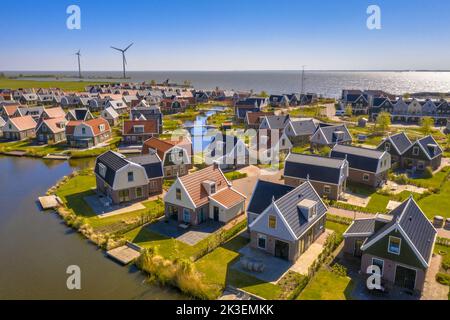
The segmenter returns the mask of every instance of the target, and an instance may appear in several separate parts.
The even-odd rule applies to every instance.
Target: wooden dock
[[[107,256],[115,260],[124,265],[126,265],[130,263],[139,257],[142,249],[138,246],[137,245],[127,241],[126,245],[110,250],[106,252]]]
[[[43,159],[58,160],[66,160],[70,159],[70,156],[65,154],[50,154],[46,155]]]
[[[14,151],[4,152],[4,154],[10,156],[14,156],[21,157],[26,155],[26,151],[20,151],[16,150]]]
[[[59,199],[59,197],[52,195],[51,196],[47,196],[39,197],[38,200],[42,208],[45,210],[53,209],[61,205],[62,203],[61,199]]]

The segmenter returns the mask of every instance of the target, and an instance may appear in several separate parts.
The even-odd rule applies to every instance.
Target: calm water
[[[368,72],[342,71],[338,72],[334,71],[305,71],[305,91],[318,93],[328,97],[338,97],[344,88],[359,89],[381,89],[396,94],[430,91],[443,92],[450,92],[450,72]],[[181,72],[173,71],[144,71],[140,72],[128,72],[131,81],[138,82],[154,80],[161,82],[169,78],[171,82],[181,83],[187,79],[197,88],[213,89],[217,86],[224,89],[247,90],[253,89],[256,93],[265,90],[271,93],[283,93],[300,92],[301,83],[301,71],[210,71],[206,72],[192,71]],[[95,77],[99,79],[110,77],[120,77],[120,72],[85,72],[84,77]],[[42,72],[19,72],[23,74],[48,74],[73,76],[77,73],[46,71]],[[9,75],[20,73],[5,72]],[[43,78],[39,80],[47,80]]]
[[[44,213],[39,210],[35,201],[37,197],[45,194],[46,190],[72,171],[74,167],[86,167],[90,162],[55,162],[24,158],[0,157],[0,299],[173,299],[182,298],[175,291],[145,284],[143,275],[136,270],[123,267],[104,257],[103,253],[64,225],[59,217],[53,213]],[[70,265],[80,265],[82,276],[82,289],[78,291],[69,291],[66,287],[66,268]]]

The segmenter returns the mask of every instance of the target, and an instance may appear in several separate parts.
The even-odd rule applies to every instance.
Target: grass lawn
[[[19,88],[59,88],[63,90],[76,91],[85,91],[85,87],[89,85],[102,84],[106,82],[94,82],[72,81],[46,81],[24,80],[12,79],[4,78],[0,78],[0,88],[18,89]]]
[[[419,200],[418,204],[427,216],[428,218],[432,219],[435,215],[439,215],[445,218],[450,218],[450,181],[446,181],[443,185],[439,193],[431,195]]]
[[[248,239],[237,236],[207,255],[203,257],[196,262],[197,269],[204,274],[206,281],[224,287],[228,284],[265,298],[268,299],[277,299],[281,293],[281,289],[279,286],[269,283],[263,282],[263,281],[233,269],[231,269],[231,265],[236,262],[240,255],[237,251],[248,243]]]
[[[33,145],[30,140],[25,140],[21,141],[16,141],[0,143],[0,153],[4,152],[15,151],[25,151],[29,156],[42,157],[46,156],[50,153],[58,153],[62,152],[66,150],[65,144],[63,143],[52,145],[43,145],[45,146],[37,145]]]
[[[450,174],[450,167],[444,167],[443,169],[435,174],[434,174],[432,178],[424,179],[423,178],[417,179],[409,179],[408,183],[414,185],[425,188],[432,189],[438,189],[449,176]]]
[[[329,229],[334,231],[339,234],[343,234],[347,229],[350,226],[348,225],[331,221],[326,221],[326,229]]]
[[[318,271],[305,288],[301,293],[297,299],[300,300],[345,300],[350,299],[349,296],[352,290],[353,290],[354,284],[350,278],[346,277],[340,276],[325,268],[323,268]]]

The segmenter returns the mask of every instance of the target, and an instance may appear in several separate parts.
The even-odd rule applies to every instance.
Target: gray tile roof
[[[388,137],[400,153],[401,156],[409,147],[410,147],[412,143],[404,132],[402,132],[395,135]]]
[[[118,153],[112,151],[108,151],[98,157],[97,158],[95,168],[95,173],[101,177],[111,186],[113,186],[116,172],[120,169],[127,165],[128,165],[128,161],[124,157],[124,156]],[[104,177],[100,175],[99,166],[100,163],[106,167],[106,173]]]
[[[323,133],[328,143],[346,142],[350,142],[352,141],[352,137],[350,133],[345,125],[334,125],[330,126],[324,126],[320,127],[320,129]],[[340,131],[344,133],[342,140],[338,140],[336,135],[335,132],[339,132]]]
[[[316,122],[312,119],[308,119],[306,120],[299,120],[291,121],[292,126],[295,132],[296,136],[311,135],[316,131],[317,127]]]
[[[260,180],[258,181],[252,195],[252,197],[248,206],[247,211],[252,213],[259,214],[263,212],[271,203],[273,199],[277,200],[288,193],[294,189],[294,187],[276,183]]]
[[[286,158],[285,164],[284,175],[286,176],[304,179],[310,178],[312,180],[326,182],[335,184],[339,184],[342,166],[345,164],[345,160],[341,159],[337,159],[315,156],[292,153]]]
[[[345,159],[349,162],[349,167],[352,168],[371,172],[376,173],[377,171],[379,162],[384,153],[384,152],[373,149],[363,148],[350,146],[340,145],[336,145],[332,150],[330,155],[332,158]]]
[[[151,179],[163,177],[163,172],[161,159],[158,157],[156,153],[150,153],[145,155],[132,157],[128,158],[129,161],[140,165],[144,168],[147,174],[148,179]]]
[[[269,115],[271,116],[266,116],[266,118],[270,127],[270,129],[284,129],[286,126],[290,118],[289,119],[289,115],[279,116],[273,115]]]
[[[353,221],[353,222],[347,230],[346,229],[345,235],[361,235],[367,234],[371,235],[374,231],[375,227],[375,219],[360,219]]]
[[[312,186],[310,182],[305,182],[281,198],[275,201],[275,204],[298,239],[304,233],[307,228],[325,215],[327,211],[327,208]],[[298,208],[298,203],[305,199],[315,201],[317,213],[315,217],[308,222]]]
[[[430,159],[434,158],[442,154],[443,151],[439,145],[431,135],[429,135],[418,140],[417,142],[421,145],[428,155]],[[435,151],[434,148],[429,149],[428,145],[436,145],[437,147]]]

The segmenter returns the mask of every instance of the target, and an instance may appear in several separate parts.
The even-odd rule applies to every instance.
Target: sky
[[[450,69],[450,0],[313,0],[127,0],[2,0],[2,16],[0,20],[0,37],[2,45],[0,49],[0,71],[58,71],[75,70],[77,66],[75,52],[81,49],[83,70],[121,71],[121,57],[119,52],[112,50],[109,46],[124,47],[133,42],[134,44],[127,53],[128,71],[162,70],[299,70],[303,64],[310,70],[353,70]],[[79,5],[81,12],[81,30],[69,30],[65,24],[69,16],[65,11],[69,5]],[[366,22],[369,16],[366,11],[369,5],[378,5],[381,11],[381,30],[368,30]]]

